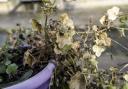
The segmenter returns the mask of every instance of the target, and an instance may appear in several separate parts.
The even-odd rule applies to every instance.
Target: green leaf
[[[127,26],[127,24],[125,23],[121,23],[120,26],[120,28],[126,28]]]
[[[107,89],[117,89],[116,86],[110,85],[109,85]]]
[[[122,88],[123,89],[128,89],[128,83],[125,83]]]
[[[128,19],[127,16],[121,16],[119,20],[120,20],[121,23],[125,23]]]
[[[3,80],[1,76],[0,75],[0,84]]]
[[[4,64],[0,64],[0,73],[5,73],[6,71],[6,66]]]
[[[17,70],[18,66],[15,64],[12,64],[8,65],[8,66],[6,70],[6,73],[9,74],[15,74]]]

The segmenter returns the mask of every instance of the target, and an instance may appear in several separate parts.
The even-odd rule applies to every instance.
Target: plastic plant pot
[[[4,88],[5,89],[49,89],[49,86],[51,78],[53,71],[55,68],[56,67],[55,64],[50,62],[51,63],[47,63],[49,64],[40,72],[34,76],[27,80],[12,86]]]

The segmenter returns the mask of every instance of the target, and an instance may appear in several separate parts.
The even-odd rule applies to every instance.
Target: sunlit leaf
[[[100,20],[99,20],[102,25],[106,25],[107,23],[107,16],[105,15],[101,17]]]
[[[126,74],[122,77],[128,82],[128,74]]]

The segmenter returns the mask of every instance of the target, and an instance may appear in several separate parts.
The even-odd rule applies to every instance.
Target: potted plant
[[[28,30],[23,28],[17,23],[18,29],[14,30],[10,33],[7,41],[0,51],[0,82],[4,84],[0,87],[5,87],[5,89],[42,89],[46,89],[50,86],[51,89],[128,89],[128,74],[121,71],[124,69],[119,70],[118,68],[112,67],[108,70],[100,70],[98,67],[98,59],[105,50],[109,47],[111,47],[113,39],[109,35],[109,34],[113,28],[116,28],[112,23],[115,21],[121,21],[121,30],[117,28],[121,34],[121,36],[125,36],[124,29],[123,29],[127,22],[127,17],[119,13],[119,7],[114,7],[108,10],[107,12],[100,20],[101,25],[97,26],[90,23],[84,31],[80,31],[76,29],[73,22],[70,18],[67,13],[60,15],[58,19],[48,19],[48,17],[53,10],[53,4],[49,0],[45,0],[42,3],[44,7],[42,8],[44,12],[45,17],[45,25],[41,25],[36,19],[32,19],[32,27],[34,28]],[[56,65],[57,66],[52,76],[52,72]],[[54,58],[56,60],[50,60]]]

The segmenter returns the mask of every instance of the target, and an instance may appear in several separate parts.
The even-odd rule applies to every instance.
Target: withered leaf
[[[33,30],[34,30],[40,33],[43,31],[42,25],[36,20],[34,19],[33,18],[31,23],[32,23]]]
[[[30,54],[29,50],[25,52],[24,57],[24,63],[22,64],[26,65],[26,64],[30,66],[31,68],[36,62],[36,61],[34,57]]]

